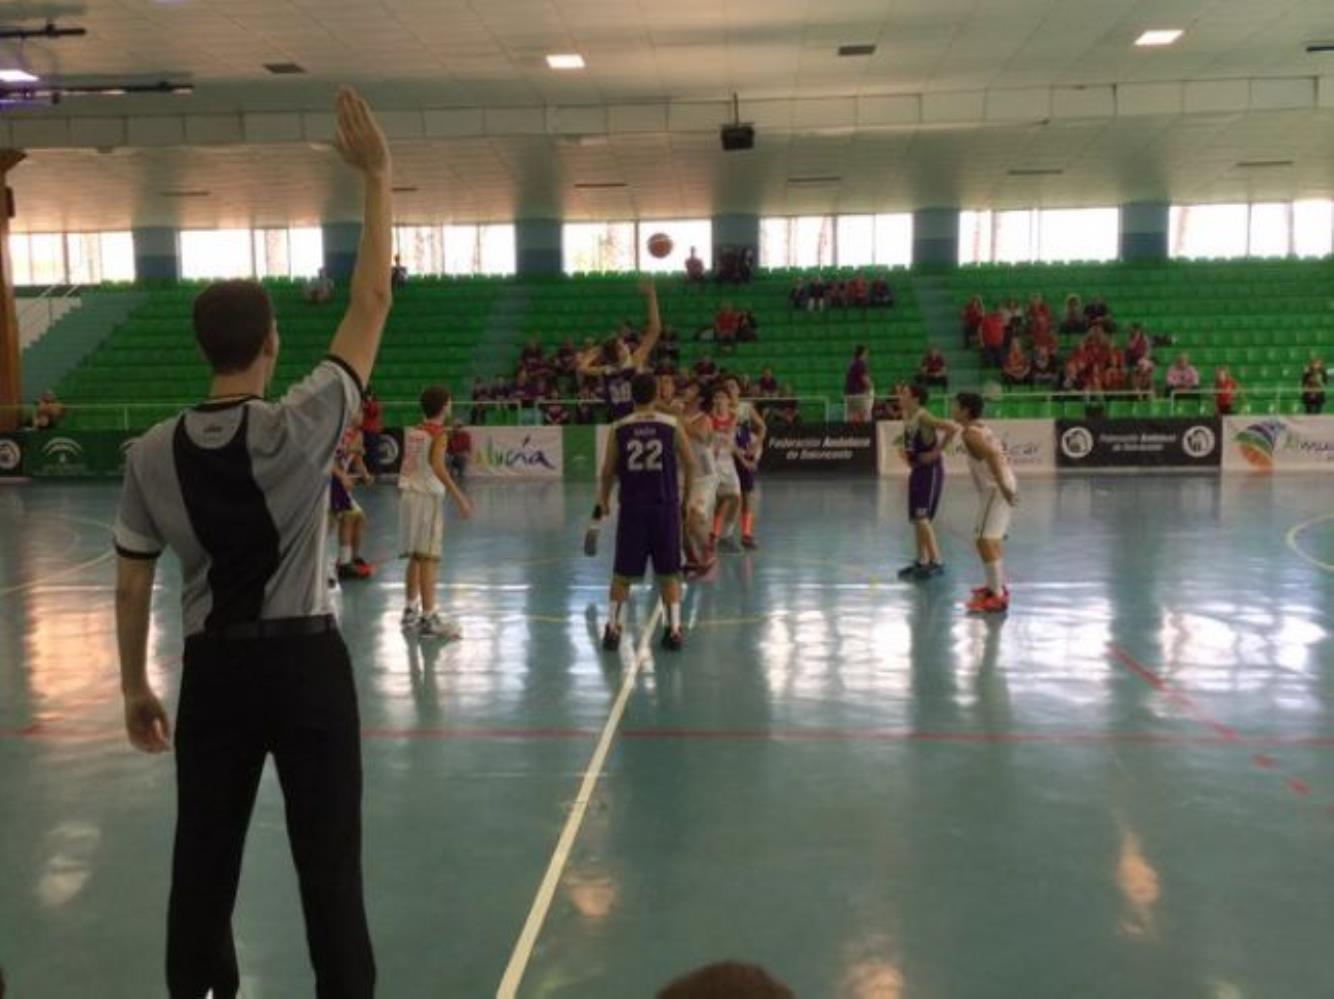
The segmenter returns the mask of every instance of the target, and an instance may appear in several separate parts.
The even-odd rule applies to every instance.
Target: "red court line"
[[[1235,730],[1213,717],[1188,695],[1116,644],[1109,644],[1108,648],[1113,658],[1127,670],[1176,703],[1201,724],[1211,729],[1220,739],[1231,742],[1241,740]]]
[[[1291,748],[1334,749],[1334,737],[1306,736],[1243,736],[1232,731],[1228,736],[1084,731],[1027,732],[1005,731],[927,731],[907,729],[718,729],[640,728],[621,730],[620,738],[635,741],[885,743],[889,744],[932,743],[967,745],[1127,745],[1177,747],[1207,747],[1238,746],[1259,749]],[[407,727],[364,729],[363,738],[376,741],[529,741],[594,740],[599,734],[596,730],[580,728],[489,728]],[[18,728],[0,729],[0,740],[120,741],[125,738],[121,728],[81,728],[41,722]],[[1259,753],[1254,760],[1268,760],[1272,766],[1271,758]]]

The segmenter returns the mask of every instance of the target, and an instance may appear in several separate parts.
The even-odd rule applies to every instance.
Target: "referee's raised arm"
[[[365,198],[362,230],[356,265],[351,279],[349,307],[334,337],[330,353],[348,365],[359,378],[361,386],[368,384],[392,301],[392,219],[390,159],[386,140],[364,100],[349,89],[343,88],[337,98],[337,147],[344,160],[364,176]]]

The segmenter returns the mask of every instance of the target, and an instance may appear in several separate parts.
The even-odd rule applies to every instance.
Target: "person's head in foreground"
[[[897,396],[904,415],[908,417],[913,415],[927,403],[929,397],[927,387],[916,383],[898,385],[897,390]]]
[[[441,386],[436,385],[429,387],[423,391],[420,397],[420,405],[425,419],[433,421],[447,421],[448,412],[451,400],[449,391]]]
[[[657,377],[649,373],[640,373],[633,378],[631,384],[632,398],[636,406],[642,408],[651,407],[657,401],[659,388]]]
[[[763,968],[757,965],[728,961],[703,967],[671,982],[658,993],[657,999],[795,999],[795,993]]]
[[[984,408],[984,402],[981,395],[971,392],[962,392],[956,396],[953,405],[953,416],[956,422],[967,424],[981,419]]]
[[[243,374],[261,367],[265,386],[269,384],[278,359],[280,343],[272,303],[267,292],[258,282],[246,280],[227,280],[212,284],[196,297],[193,307],[193,327],[198,346],[214,376]]]

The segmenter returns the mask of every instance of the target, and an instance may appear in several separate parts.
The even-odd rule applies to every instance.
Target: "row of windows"
[[[1276,257],[1320,257],[1334,254],[1334,201],[1312,200],[1299,202],[1176,206],[1169,211],[1169,255],[1178,258]],[[959,216],[959,260],[961,264],[1116,260],[1119,255],[1120,213],[1115,207],[1071,210],[962,211]],[[909,266],[912,262],[913,216],[902,214],[772,217],[760,219],[759,264],[764,267]],[[630,271],[681,273],[692,249],[708,265],[713,255],[713,228],[709,219],[572,223],[562,227],[563,267],[567,273]],[[284,229],[183,230],[178,234],[181,271],[183,278],[274,277],[302,278],[315,275],[323,266],[323,233],[320,226]],[[16,285],[84,284],[135,280],[134,250],[131,232],[11,234],[10,251]],[[515,228],[511,224],[395,226],[394,249],[411,275],[510,275],[516,272]],[[672,251],[661,259],[648,252],[649,238],[661,233],[672,239]]]

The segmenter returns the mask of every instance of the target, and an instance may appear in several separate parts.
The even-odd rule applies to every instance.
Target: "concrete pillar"
[[[718,215],[712,219],[712,235],[715,258],[720,247],[750,248],[758,265],[760,244],[760,221],[758,215]]]
[[[1136,202],[1122,205],[1120,211],[1120,256],[1123,261],[1167,261],[1169,254],[1169,219],[1170,205],[1162,202]]]
[[[135,262],[136,280],[179,280],[181,276],[178,230],[168,227],[135,228],[132,233]]]
[[[322,224],[324,268],[326,275],[335,281],[347,281],[351,276],[355,267],[360,240],[362,227],[360,222],[335,222]]]
[[[519,219],[515,225],[516,257],[516,271],[519,277],[559,275],[563,272],[563,234],[561,221],[556,219]]]
[[[929,207],[915,211],[913,218],[913,242],[912,263],[914,267],[957,267],[959,260],[959,210],[954,208]]]

